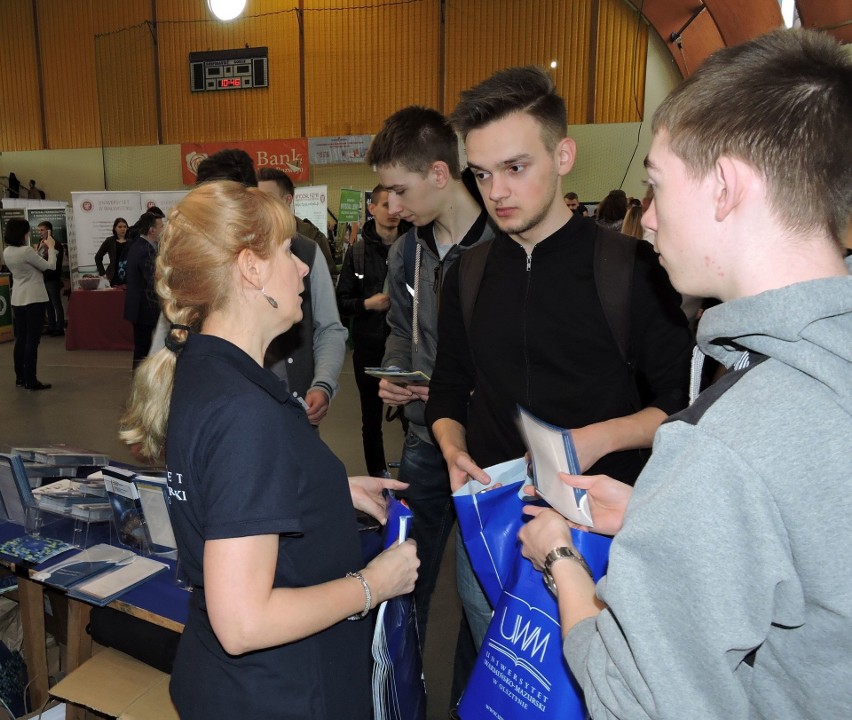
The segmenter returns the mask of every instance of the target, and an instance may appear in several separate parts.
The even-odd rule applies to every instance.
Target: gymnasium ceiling
[[[783,21],[778,0],[689,0],[627,0],[641,11],[666,44],[683,75],[687,76],[698,67],[707,56],[719,48],[738,44],[782,25]],[[852,43],[852,3],[848,0],[796,0],[802,26],[822,29],[845,43]],[[679,43],[672,40],[672,35],[680,32]]]

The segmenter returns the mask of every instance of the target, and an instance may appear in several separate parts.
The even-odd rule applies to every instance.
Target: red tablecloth
[[[134,350],[133,325],[123,318],[125,292],[121,288],[111,290],[76,290],[71,293],[68,306],[68,323],[65,346],[67,350]]]

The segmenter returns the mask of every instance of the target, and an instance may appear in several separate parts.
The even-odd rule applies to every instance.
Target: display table
[[[49,693],[45,644],[44,601],[44,585],[29,579],[35,569],[16,564],[13,558],[0,555],[0,565],[10,568],[17,576],[22,625],[24,638],[24,653],[30,681],[30,696],[33,707],[40,707],[47,699]],[[153,577],[110,603],[109,607],[159,626],[178,632],[182,631],[188,615],[190,593],[174,583],[174,561],[163,560],[170,568]],[[68,638],[65,670],[69,673],[91,656],[91,637],[86,631],[92,606],[82,601],[68,597]],[[0,542],[22,535],[25,531],[22,527],[6,522],[0,524]],[[54,558],[43,564],[48,565],[62,558]]]
[[[133,325],[123,317],[124,309],[125,291],[121,289],[109,290],[75,290],[70,295],[67,312],[68,322],[65,345],[67,350],[134,350]]]

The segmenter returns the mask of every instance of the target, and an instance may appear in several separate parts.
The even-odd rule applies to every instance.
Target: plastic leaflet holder
[[[72,516],[70,504],[66,509],[42,508],[32,490],[20,456],[0,454],[0,500],[2,500],[2,519],[24,527],[28,535],[43,536],[69,544],[79,548],[84,548],[96,543],[109,540],[109,525],[101,518],[100,520],[87,513]]]

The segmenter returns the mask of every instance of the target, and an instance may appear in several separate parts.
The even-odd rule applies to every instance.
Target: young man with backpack
[[[447,274],[442,295],[437,358],[426,416],[448,464],[453,490],[472,479],[488,481],[482,468],[523,455],[525,450],[515,419],[518,404],[549,423],[572,430],[583,471],[604,472],[632,484],[642,467],[656,428],[670,414],[686,405],[691,337],[676,295],[650,246],[597,226],[593,219],[575,216],[562,200],[561,181],[573,165],[576,147],[566,135],[566,107],[546,72],[533,67],[505,69],[463,94],[451,120],[464,139],[468,160],[488,210],[500,230],[494,241],[471,252]],[[459,584],[467,615],[488,613],[488,604],[475,582]]]
[[[381,366],[385,350],[385,342],[388,332],[386,317],[391,302],[387,289],[387,267],[388,251],[399,235],[401,219],[389,209],[388,191],[379,184],[372,191],[368,208],[372,218],[365,223],[360,237],[345,256],[336,289],[337,304],[341,317],[350,317],[354,374],[360,397],[362,424],[362,436],[367,472],[370,476],[389,477],[385,459],[382,428],[383,403],[378,394],[379,380],[365,373],[365,367]]]
[[[415,226],[396,242],[388,254],[389,333],[382,365],[432,374],[437,344],[438,296],[446,271],[472,247],[494,236],[494,224],[462,179],[457,136],[444,116],[434,110],[411,105],[391,115],[373,140],[366,159],[377,171],[381,184],[387,189],[390,210]],[[379,394],[388,405],[402,406],[409,423],[398,478],[411,486],[403,493],[414,513],[413,534],[421,563],[415,594],[421,639],[425,632],[430,598],[435,586],[444,549],[455,520],[447,467],[426,426],[424,410],[430,391],[429,385],[398,386],[382,379]],[[462,626],[461,641],[469,630]],[[455,682],[455,694],[462,690]]]

